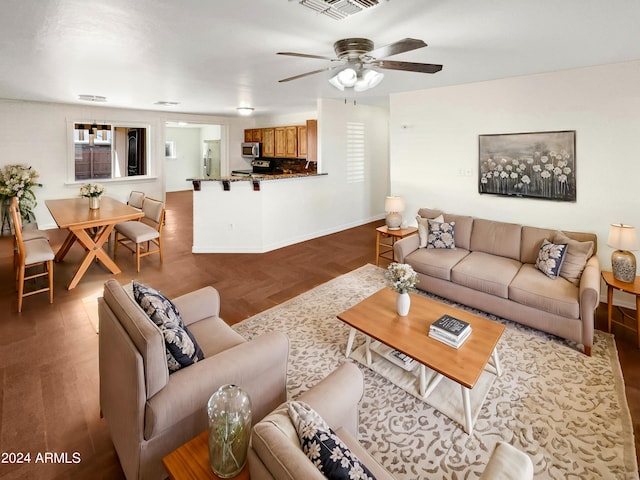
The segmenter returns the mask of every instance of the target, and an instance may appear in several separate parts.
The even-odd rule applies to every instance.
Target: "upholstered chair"
[[[136,262],[137,272],[140,272],[140,260],[142,257],[154,254],[159,254],[160,262],[163,263],[162,236],[162,230],[164,222],[165,212],[165,203],[145,196],[142,206],[144,217],[138,221],[128,221],[119,223],[115,225],[115,229],[114,258],[118,249],[118,245],[122,245],[132,251],[136,257]]]

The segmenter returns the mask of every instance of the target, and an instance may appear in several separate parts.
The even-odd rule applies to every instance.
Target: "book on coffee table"
[[[434,332],[443,338],[447,338],[456,343],[461,337],[466,336],[470,333],[471,327],[469,323],[446,314],[431,324],[429,333]]]
[[[455,340],[446,335],[439,332],[438,330],[430,329],[428,336],[432,338],[448,345],[454,348],[458,349],[467,339],[471,333],[471,328],[468,328]]]

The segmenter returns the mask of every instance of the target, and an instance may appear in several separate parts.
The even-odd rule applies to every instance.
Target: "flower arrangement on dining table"
[[[39,173],[30,166],[23,164],[11,164],[3,167],[0,171],[0,196],[4,199],[8,199],[12,197],[17,197],[19,201],[19,205],[21,216],[24,220],[31,220],[33,217],[33,210],[37,204],[35,193],[33,192],[32,188],[37,186],[41,187],[43,185],[37,181]]]
[[[389,286],[396,292],[400,294],[408,293],[409,291],[413,289],[418,282],[417,274],[410,265],[394,262],[389,265],[385,274]]]
[[[89,198],[93,197],[101,197],[105,193],[105,189],[103,185],[97,183],[95,184],[90,183],[83,185],[80,189],[80,196]]]

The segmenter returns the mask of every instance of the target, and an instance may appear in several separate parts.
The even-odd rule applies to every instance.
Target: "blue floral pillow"
[[[153,322],[159,327],[163,334],[165,341],[167,360],[170,374],[205,358],[204,354],[191,333],[184,324],[175,305],[158,291],[133,280],[132,284],[134,298]]]
[[[536,263],[536,268],[553,280],[558,278],[567,249],[567,244],[554,244],[545,239],[539,251]]]
[[[426,247],[434,249],[451,249],[455,248],[454,230],[455,222],[439,222],[432,220],[428,220],[429,229]]]
[[[373,475],[335,434],[318,413],[305,403],[296,401],[291,401],[288,407],[289,415],[297,431],[303,451],[324,476],[330,480],[376,480]]]

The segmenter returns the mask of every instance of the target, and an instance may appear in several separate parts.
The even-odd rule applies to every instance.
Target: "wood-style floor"
[[[69,292],[66,288],[84,253],[75,245],[63,262],[55,265],[55,301],[49,305],[46,294],[25,298],[22,314],[18,314],[12,268],[12,237],[1,237],[0,246],[0,453],[31,454],[31,464],[0,463],[0,479],[119,479],[123,476],[104,421],[100,419],[98,399],[98,338],[90,313],[106,279],[113,276],[99,264],[93,264],[78,286]],[[141,273],[136,274],[134,258],[126,251],[119,252],[116,261],[123,272],[115,277],[122,284],[134,279],[162,290],[169,298],[211,284],[220,291],[222,301],[221,316],[231,325],[362,265],[375,262],[375,227],[383,222],[377,222],[263,254],[192,254],[192,191],[167,194],[167,217],[164,231],[165,261],[160,265],[157,256],[143,257]],[[640,350],[636,349],[634,333],[620,330],[616,338],[636,435],[636,451],[640,451]],[[49,231],[54,250],[62,244],[66,232]],[[606,329],[606,307],[598,308],[597,328]],[[58,453],[55,463],[43,463],[46,453]]]

